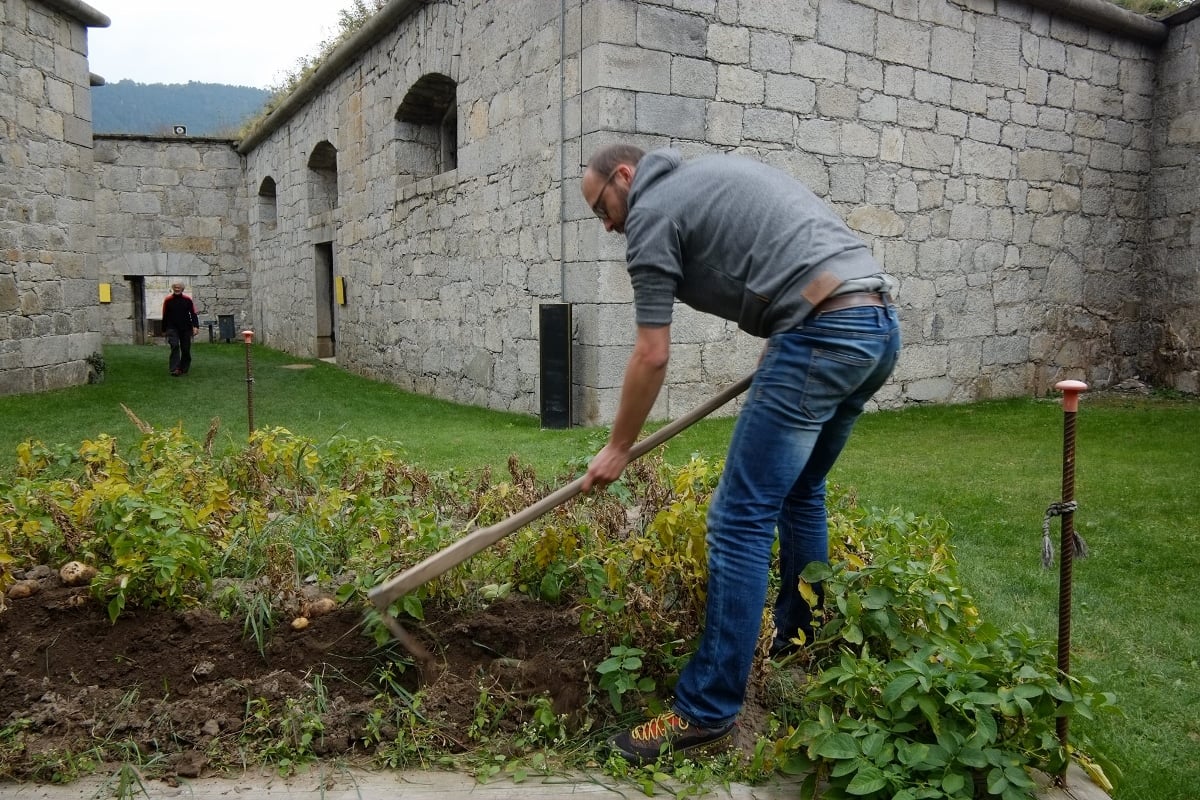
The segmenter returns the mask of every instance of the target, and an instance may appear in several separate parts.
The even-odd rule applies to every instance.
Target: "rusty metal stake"
[[[1076,419],[1080,394],[1088,389],[1088,384],[1075,380],[1064,380],[1055,384],[1055,388],[1063,392],[1064,430],[1061,517],[1059,599],[1059,624],[1057,652],[1057,667],[1064,677],[1070,675],[1070,657],[1073,559],[1077,544],[1073,526],[1074,509],[1075,453]],[[1056,726],[1057,736],[1065,752],[1068,745],[1069,717],[1064,715],[1057,717]],[[1068,757],[1055,781],[1057,785],[1066,787]]]
[[[253,375],[251,352],[251,345],[254,334],[252,330],[244,330],[242,334],[245,344],[246,376],[247,390],[248,432],[251,437],[255,428],[254,418],[253,387],[254,380]]]

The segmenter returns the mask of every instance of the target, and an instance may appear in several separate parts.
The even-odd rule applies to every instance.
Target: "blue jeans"
[[[775,606],[776,646],[783,645],[801,629],[811,641],[812,613],[798,591],[798,577],[808,563],[828,560],[828,530],[825,503],[826,477],[843,448],[865,404],[890,376],[898,356],[901,339],[894,307],[857,306],[811,317],[796,329],[771,336],[734,430],[725,467],[707,516],[708,579],[705,622],[699,648],[679,676],[673,709],[691,723],[712,728],[732,722],[741,708],[759,634],[774,540],[779,535],[781,589]]]

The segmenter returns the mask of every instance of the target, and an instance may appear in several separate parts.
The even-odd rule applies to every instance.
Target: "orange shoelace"
[[[647,722],[632,729],[631,734],[631,739],[649,741],[667,736],[673,730],[684,731],[690,727],[687,721],[672,712],[666,712]]]

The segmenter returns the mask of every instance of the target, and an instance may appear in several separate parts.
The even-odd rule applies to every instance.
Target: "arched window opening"
[[[417,80],[406,93],[396,113],[397,129],[397,167],[400,174],[416,179],[427,177],[456,169],[458,144],[457,121],[456,84],[449,76],[431,72]]]
[[[278,212],[277,193],[276,183],[272,177],[268,176],[263,179],[258,190],[258,221],[266,225],[273,226],[277,223]]]
[[[338,206],[337,151],[331,143],[325,140],[318,143],[308,159],[309,177],[309,214],[316,215],[330,211]]]

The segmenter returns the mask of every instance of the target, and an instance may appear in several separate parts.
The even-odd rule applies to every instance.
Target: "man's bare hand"
[[[601,489],[618,480],[630,459],[628,451],[615,446],[609,443],[590,461],[581,491],[588,493],[595,487]]]

